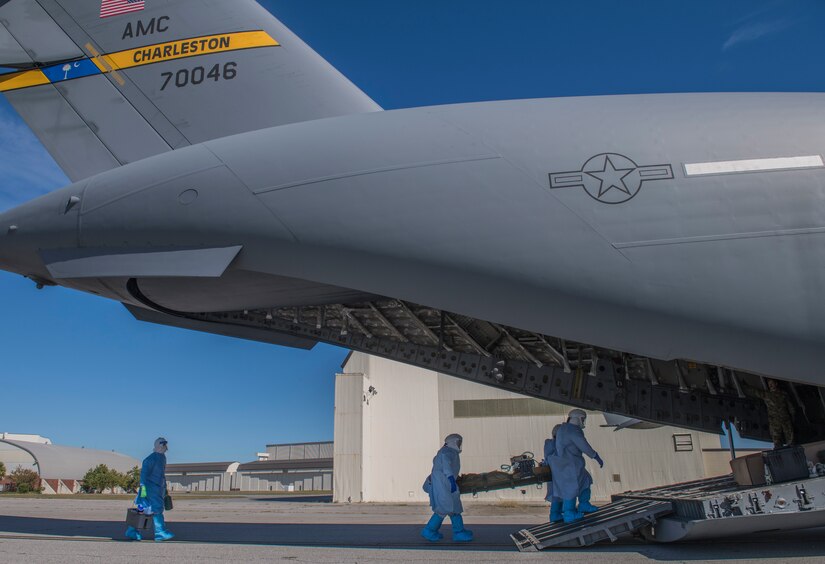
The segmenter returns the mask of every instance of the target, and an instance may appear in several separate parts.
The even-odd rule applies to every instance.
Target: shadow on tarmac
[[[452,543],[448,525],[442,528],[445,539],[438,543],[429,543],[418,536],[422,525],[394,524],[288,524],[189,522],[175,523],[171,513],[166,524],[176,535],[175,542],[378,549],[401,549],[511,551],[517,550],[508,535],[528,525],[471,525],[476,538],[472,543]],[[633,538],[620,539],[617,543],[598,545],[582,549],[560,549],[547,552],[564,553],[585,551],[603,557],[611,553],[636,553],[652,559],[668,561],[688,561],[750,559],[805,557],[825,557],[825,529],[813,529],[791,533],[770,533],[727,539],[685,543],[652,544]],[[113,521],[88,521],[60,519],[0,516],[0,536],[16,538],[44,535],[62,540],[124,541],[125,523]],[[145,538],[152,539],[151,531],[146,531]]]
[[[423,524],[308,524],[225,523],[207,522],[174,522],[174,515],[171,511],[167,517],[167,528],[176,535],[175,541],[199,543],[244,544],[289,546],[398,549],[434,548],[463,550],[469,548],[467,543],[451,543],[451,532],[448,524],[442,528],[445,539],[439,543],[430,543],[418,536]],[[74,537],[97,540],[126,540],[123,535],[126,527],[125,523],[110,521],[86,521],[62,519],[0,516],[0,537],[7,536],[47,535],[64,539]],[[513,531],[530,525],[478,525],[471,527],[477,540],[469,545],[476,550],[517,550],[508,535]],[[144,538],[153,539],[151,529],[144,533]]]

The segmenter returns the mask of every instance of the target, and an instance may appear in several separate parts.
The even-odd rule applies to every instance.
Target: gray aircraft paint
[[[249,31],[263,31],[279,45],[200,54],[172,60],[165,59],[135,67],[6,92],[8,98],[70,178],[74,181],[175,148],[250,130],[319,118],[381,110],[376,104],[253,0],[214,1],[204,10],[201,0],[151,0],[143,11],[116,17],[100,18],[100,0],[14,0],[0,7],[0,65],[16,63],[43,64],[101,56],[105,66],[116,53],[214,35],[236,35]]]
[[[278,127],[214,141],[110,171],[79,185],[54,193],[2,217],[3,225],[18,224],[14,245],[60,247],[78,237],[84,247],[244,246],[232,269],[296,278],[367,293],[396,297],[518,327],[657,358],[686,358],[809,383],[820,383],[819,354],[825,334],[823,305],[817,298],[823,279],[823,168],[691,178],[682,173],[682,163],[766,156],[811,155],[825,140],[817,125],[822,95],[709,94],[612,97],[487,103],[366,114]],[[608,152],[627,155],[642,166],[670,164],[675,178],[643,182],[638,194],[622,205],[596,201],[582,188],[550,189],[550,173],[575,170],[594,155]],[[75,193],[81,193],[80,230],[76,218],[43,240],[41,209],[56,209]],[[201,195],[191,206],[178,204],[179,193],[196,184]],[[49,278],[41,263],[28,258],[32,275]],[[669,241],[665,244],[628,246],[635,242]],[[179,307],[173,296],[166,296],[165,307]],[[6,265],[22,263],[4,252]],[[225,308],[216,295],[213,310]]]
[[[4,29],[0,34],[0,54],[3,58],[0,63],[21,63],[39,61],[58,61],[67,60],[83,56],[82,50],[63,31],[36,0],[12,0],[14,1],[0,3],[0,22]]]
[[[140,283],[152,301],[172,311],[193,312],[329,303],[373,296],[387,296],[537,332],[658,359],[688,359],[801,382],[824,385],[819,352],[825,342],[825,306],[819,298],[825,278],[825,169],[819,167],[687,175],[691,164],[822,156],[823,95],[807,94],[710,94],[601,97],[483,103],[383,112],[253,2],[215,3],[212,12],[193,10],[193,2],[154,2],[141,14],[98,22],[99,2],[38,0],[57,23],[64,22],[67,9],[80,25],[60,24],[77,45],[88,36],[103,54],[154,43],[154,39],[121,38],[124,22],[161,15],[160,8],[188,15],[193,35],[228,32],[217,16],[230,5],[247,25],[267,29],[282,46],[245,51],[258,66],[279,63],[300,70],[298,79],[277,81],[277,96],[270,91],[274,78],[259,72],[250,83],[214,84],[187,98],[151,86],[159,71],[179,69],[193,60],[175,60],[122,71],[124,86],[113,73],[70,81],[85,84],[103,78],[174,151],[149,150],[161,153],[120,167],[128,159],[101,128],[79,128],[87,155],[73,155],[73,179],[87,166],[106,170],[0,216],[0,266],[37,280],[93,292],[136,306],[126,279],[152,273]],[[72,137],[52,109],[37,123],[37,99],[69,103],[73,88],[63,83],[13,91],[9,96],[38,133],[58,160]],[[228,247],[242,247],[222,276],[200,279],[178,277],[180,270],[158,271],[158,255]],[[53,276],[42,258],[80,256],[68,278]],[[203,329],[196,321],[157,317],[153,320]],[[278,105],[269,113],[251,105],[249,96]],[[117,272],[95,256],[118,256]],[[224,65],[227,52],[200,57]],[[237,329],[238,337],[261,338],[260,332]],[[12,6],[32,0],[16,0],[0,6],[0,17]],[[91,133],[105,151],[88,140]]]
[[[230,263],[234,260],[241,248],[239,245],[234,247],[212,248],[175,249],[166,251],[155,248],[144,252],[138,249],[125,254],[114,252],[110,249],[89,248],[70,250],[41,251],[41,256],[52,279],[96,277],[100,278],[133,277],[202,277],[213,278],[222,276]]]

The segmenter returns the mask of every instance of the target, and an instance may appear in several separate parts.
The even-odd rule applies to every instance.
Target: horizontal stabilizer
[[[204,277],[213,278],[220,277],[241,250],[241,246],[216,248],[155,249],[121,252],[111,248],[93,249],[68,249],[42,250],[40,254],[51,276],[56,279],[115,277]]]
[[[154,155],[217,138],[272,126],[350,114],[377,111],[381,108],[253,0],[154,0],[143,2],[104,2],[97,0],[0,0],[0,89],[66,173],[74,181]]]
[[[316,345],[317,341],[274,332],[270,330],[259,329],[228,324],[212,323],[188,318],[169,315],[145,308],[123,304],[135,318],[141,321],[226,336],[307,350],[311,349]]]

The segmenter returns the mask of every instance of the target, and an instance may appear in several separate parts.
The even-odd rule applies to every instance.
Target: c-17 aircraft
[[[385,111],[253,0],[208,2],[189,0],[0,0],[0,89],[74,183],[0,215],[0,268],[26,276],[40,286],[60,285],[122,302],[138,320],[302,348],[324,341],[535,397],[646,421],[718,433],[724,421],[733,422],[744,437],[769,438],[765,405],[746,391],[768,377],[779,379],[798,407],[795,421],[800,442],[825,438],[822,354],[825,338],[825,132],[821,126],[825,96],[818,94],[665,94],[501,101]]]

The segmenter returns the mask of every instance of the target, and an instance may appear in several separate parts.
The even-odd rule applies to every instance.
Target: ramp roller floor
[[[513,533],[511,537],[520,551],[536,551],[552,548],[586,547],[605,540],[615,541],[621,536],[626,536],[647,525],[654,523],[657,518],[673,513],[673,506],[670,502],[653,500],[622,500],[604,506],[597,511],[574,523],[548,523]]]

